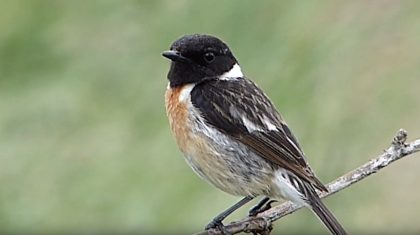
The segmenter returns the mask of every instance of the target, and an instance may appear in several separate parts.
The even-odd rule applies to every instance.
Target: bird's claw
[[[274,200],[269,200],[269,201],[265,203],[265,204],[260,207],[254,207],[249,210],[248,215],[250,217],[256,216],[258,214],[268,210],[272,208],[271,204],[278,201]]]
[[[207,226],[206,224],[205,230],[213,229],[217,229],[220,230],[223,235],[229,235],[228,230],[227,232],[226,228],[221,221],[217,220],[212,220]]]

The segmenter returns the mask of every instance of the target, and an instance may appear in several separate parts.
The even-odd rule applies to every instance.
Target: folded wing
[[[251,81],[244,78],[238,78],[229,81],[223,80],[208,80],[200,83],[195,86],[191,93],[191,101],[194,107],[198,109],[208,123],[216,128],[223,133],[229,135],[249,147],[265,160],[277,166],[288,170],[322,191],[327,191],[324,185],[317,179],[305,160],[304,154],[299,145],[296,139],[273,105],[263,92]]]

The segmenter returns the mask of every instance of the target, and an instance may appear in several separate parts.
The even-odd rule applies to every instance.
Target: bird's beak
[[[174,50],[170,50],[168,51],[164,51],[161,55],[173,61],[177,62],[181,62],[185,63],[190,62],[190,59],[187,58],[181,55],[178,51]]]

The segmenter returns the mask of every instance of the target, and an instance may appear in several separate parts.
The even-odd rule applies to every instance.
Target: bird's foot
[[[213,229],[217,229],[221,231],[220,232],[224,235],[229,235],[228,231],[227,231],[225,226],[223,225],[222,221],[218,220],[212,220],[207,226],[206,224],[205,230]]]
[[[277,202],[277,200],[267,200],[263,203],[260,203],[255,206],[249,210],[248,215],[248,216],[252,217],[257,215],[258,214],[268,210],[272,208],[271,204],[275,202]]]

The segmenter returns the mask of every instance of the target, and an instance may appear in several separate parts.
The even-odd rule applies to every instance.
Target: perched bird
[[[257,196],[264,195],[264,199],[249,212],[252,216],[270,207],[270,199],[283,198],[311,209],[327,227],[332,234],[346,234],[344,229],[319,198],[316,190],[326,192],[327,188],[319,181],[305,159],[305,155],[295,137],[270,100],[256,84],[244,76],[236,59],[227,45],[218,38],[207,35],[194,34],[181,37],[172,44],[169,51],[165,51],[162,55],[172,61],[168,75],[169,84],[165,96],[166,108],[171,129],[178,145],[190,167],[202,178],[218,188],[230,194],[244,196],[242,200],[214,218],[206,228],[223,227],[222,220],[231,213]]]

